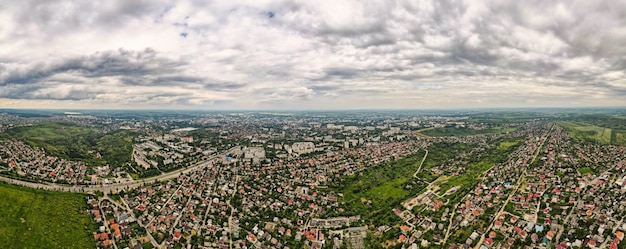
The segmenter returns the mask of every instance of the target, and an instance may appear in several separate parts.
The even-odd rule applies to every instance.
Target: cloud
[[[156,52],[149,48],[142,51],[129,51],[122,49],[114,51],[97,52],[93,55],[71,58],[55,61],[48,63],[44,62],[38,63],[25,67],[5,68],[6,74],[0,80],[0,84],[4,85],[11,84],[23,84],[39,82],[55,75],[65,73],[70,73],[90,78],[117,76],[140,77],[171,72],[179,63],[164,59],[156,58]]]
[[[625,105],[626,83],[623,73],[626,67],[626,3],[603,1],[432,1],[370,1],[342,0],[330,2],[305,2],[288,0],[189,1],[22,1],[0,4],[0,96],[0,103],[31,103],[35,108],[44,100],[59,106],[84,104],[88,106],[127,105],[160,108],[166,107],[255,109],[260,108],[378,108],[540,106],[597,105]]]
[[[11,99],[37,99],[60,100],[99,100],[99,96],[104,101],[121,101],[128,104],[135,103],[189,104],[199,101],[191,101],[195,96],[192,92],[196,90],[223,91],[231,91],[245,86],[245,84],[213,81],[205,77],[194,76],[184,72],[184,67],[189,63],[179,60],[173,60],[159,56],[155,50],[147,48],[140,51],[130,51],[123,49],[99,52],[90,55],[60,59],[47,62],[34,63],[31,65],[3,66],[3,72],[0,76],[0,85],[3,89],[0,93],[0,97]],[[113,93],[118,98],[111,99]]]

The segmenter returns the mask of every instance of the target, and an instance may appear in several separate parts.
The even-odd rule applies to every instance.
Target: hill
[[[80,160],[91,166],[111,165],[113,167],[121,166],[131,161],[132,151],[132,139],[137,135],[135,132],[126,130],[119,130],[109,133],[105,133],[101,130],[94,127],[88,127],[73,123],[59,122],[42,122],[30,126],[26,126],[10,129],[0,134],[0,139],[15,139],[20,140],[34,147],[40,147],[45,150],[47,155],[56,156],[60,158],[71,160]]]

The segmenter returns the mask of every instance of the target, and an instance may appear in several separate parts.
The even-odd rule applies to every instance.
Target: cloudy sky
[[[326,109],[506,107],[599,106],[626,106],[626,1],[467,0],[463,1],[365,1],[357,0],[301,1],[278,0],[178,1],[156,0],[84,1],[9,0],[0,2],[0,108],[102,108],[270,109]]]

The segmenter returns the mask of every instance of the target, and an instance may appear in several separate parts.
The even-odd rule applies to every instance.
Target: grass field
[[[622,145],[626,145],[626,132],[623,131],[618,133],[616,131],[615,138],[615,144]]]
[[[332,189],[345,195],[339,200],[346,203],[346,210],[352,213],[361,215],[365,220],[374,224],[392,224],[399,218],[391,212],[392,208],[398,207],[400,203],[421,190],[427,185],[425,183],[416,181],[413,174],[418,168],[425,151],[421,150],[413,156],[376,166],[373,166],[359,174],[344,179]],[[372,204],[365,204],[370,200]]]
[[[439,194],[443,195],[448,190],[456,186],[464,188],[475,185],[481,180],[480,176],[487,170],[493,166],[494,164],[504,162],[506,159],[508,154],[512,152],[516,146],[520,144],[521,140],[514,140],[512,141],[503,141],[498,144],[487,151],[480,160],[471,162],[465,166],[466,170],[464,174],[449,177],[441,178],[435,184],[440,187]]]
[[[37,190],[0,183],[0,213],[0,248],[95,248],[95,243],[91,234],[97,228],[91,220],[86,210],[85,195]]]
[[[512,147],[517,145],[521,142],[518,140],[514,141],[504,141],[499,144],[497,148],[497,149],[502,150],[507,150]]]
[[[594,125],[577,122],[565,121],[558,121],[557,124],[562,126],[574,139],[581,141],[596,142],[604,144],[626,145],[626,131],[601,127]]]
[[[428,129],[423,129],[418,132],[422,134],[428,136],[459,136],[482,135],[488,135],[505,133],[512,132],[518,129],[518,127],[504,127],[498,126],[500,127],[494,127],[492,128],[479,130],[475,129],[467,128],[445,127],[436,128]]]
[[[595,170],[589,167],[583,167],[578,169],[578,172],[583,175],[591,174],[595,174],[596,173]]]

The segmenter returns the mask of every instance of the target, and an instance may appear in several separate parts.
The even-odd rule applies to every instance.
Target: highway
[[[207,160],[186,168],[182,168],[177,170],[160,175],[126,183],[122,183],[99,185],[62,185],[51,183],[37,183],[0,176],[0,181],[16,185],[39,189],[55,191],[79,193],[95,193],[96,191],[100,191],[104,193],[117,192],[124,190],[137,188],[149,183],[156,181],[163,181],[175,178],[182,174],[185,174],[211,165],[224,156],[220,155],[217,155],[211,157]]]

